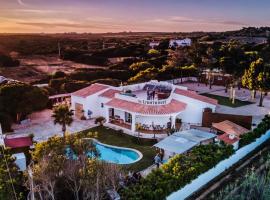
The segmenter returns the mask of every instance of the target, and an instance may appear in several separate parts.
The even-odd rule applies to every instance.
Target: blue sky
[[[194,31],[213,31],[234,30],[246,26],[270,26],[270,1],[264,0],[172,0],[76,0],[0,0],[0,32],[71,32],[108,32],[131,31],[181,31],[185,32]]]

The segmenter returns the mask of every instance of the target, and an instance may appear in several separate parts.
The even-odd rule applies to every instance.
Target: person
[[[164,154],[164,150],[162,149],[160,149],[160,154],[159,152],[160,155],[161,161],[163,164]]]
[[[161,164],[161,159],[159,153],[155,155],[157,156],[154,157],[154,161],[157,168],[159,168],[160,162]]]

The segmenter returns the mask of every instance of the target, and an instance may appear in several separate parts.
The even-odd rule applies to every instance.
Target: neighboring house
[[[176,154],[182,154],[187,152],[197,145],[208,144],[214,142],[214,138],[217,136],[215,134],[195,129],[189,129],[191,130],[187,130],[179,132],[174,133],[174,134],[167,137],[156,144],[154,146],[163,151],[164,151],[164,160],[168,159]]]
[[[5,148],[9,148],[15,151],[12,152],[18,152],[14,154],[12,154],[15,159],[16,157],[15,163],[19,168],[20,171],[24,171],[28,168],[25,167],[27,166],[26,157],[24,153],[22,152],[24,152],[33,145],[33,142],[31,137],[27,136],[20,137],[16,137],[8,136],[0,134],[1,138],[1,145],[4,145]]]
[[[217,138],[218,141],[222,141],[227,144],[232,145],[233,145],[234,149],[238,149],[239,145],[240,136],[248,132],[249,130],[243,127],[228,120],[223,121],[218,123],[213,123],[212,125],[212,129],[217,130],[215,131],[219,134]]]
[[[202,121],[202,113],[205,108],[211,108],[214,112],[218,101],[207,97],[199,95],[195,92],[190,91],[185,87],[178,86],[167,82],[150,81],[148,82],[118,87],[114,87],[97,83],[75,92],[71,96],[71,104],[72,108],[75,112],[75,116],[80,119],[83,116],[88,119],[103,116],[106,120],[106,125],[113,125],[113,127],[120,128],[125,131],[133,133],[137,132],[144,133],[167,133],[168,129],[175,128],[177,123],[186,123],[200,125]]]
[[[159,46],[160,42],[153,41],[149,43],[149,46],[153,49],[158,46]]]
[[[193,41],[189,38],[186,38],[181,40],[179,39],[171,39],[169,42],[169,48],[176,47],[174,48],[179,47],[191,46],[192,42]]]

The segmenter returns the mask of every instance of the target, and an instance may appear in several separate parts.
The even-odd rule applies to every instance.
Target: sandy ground
[[[70,61],[65,61],[60,59],[59,60],[57,56],[32,56],[34,57],[29,57],[21,58],[20,61],[21,63],[20,67],[5,68],[1,68],[0,70],[0,74],[5,77],[25,82],[29,83],[35,81],[46,78],[47,75],[53,73],[57,71],[63,71],[66,73],[70,73],[77,69],[88,68],[88,69],[93,68],[106,68],[103,66],[89,65],[77,63]]]

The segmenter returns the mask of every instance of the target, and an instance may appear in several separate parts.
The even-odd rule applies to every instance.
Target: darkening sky
[[[0,32],[11,32],[15,33],[32,32],[46,32],[50,33],[61,32],[109,32],[132,31],[160,31],[164,32],[179,31],[187,32],[192,31],[214,31],[233,30],[248,26],[270,26],[270,0],[0,0]]]

